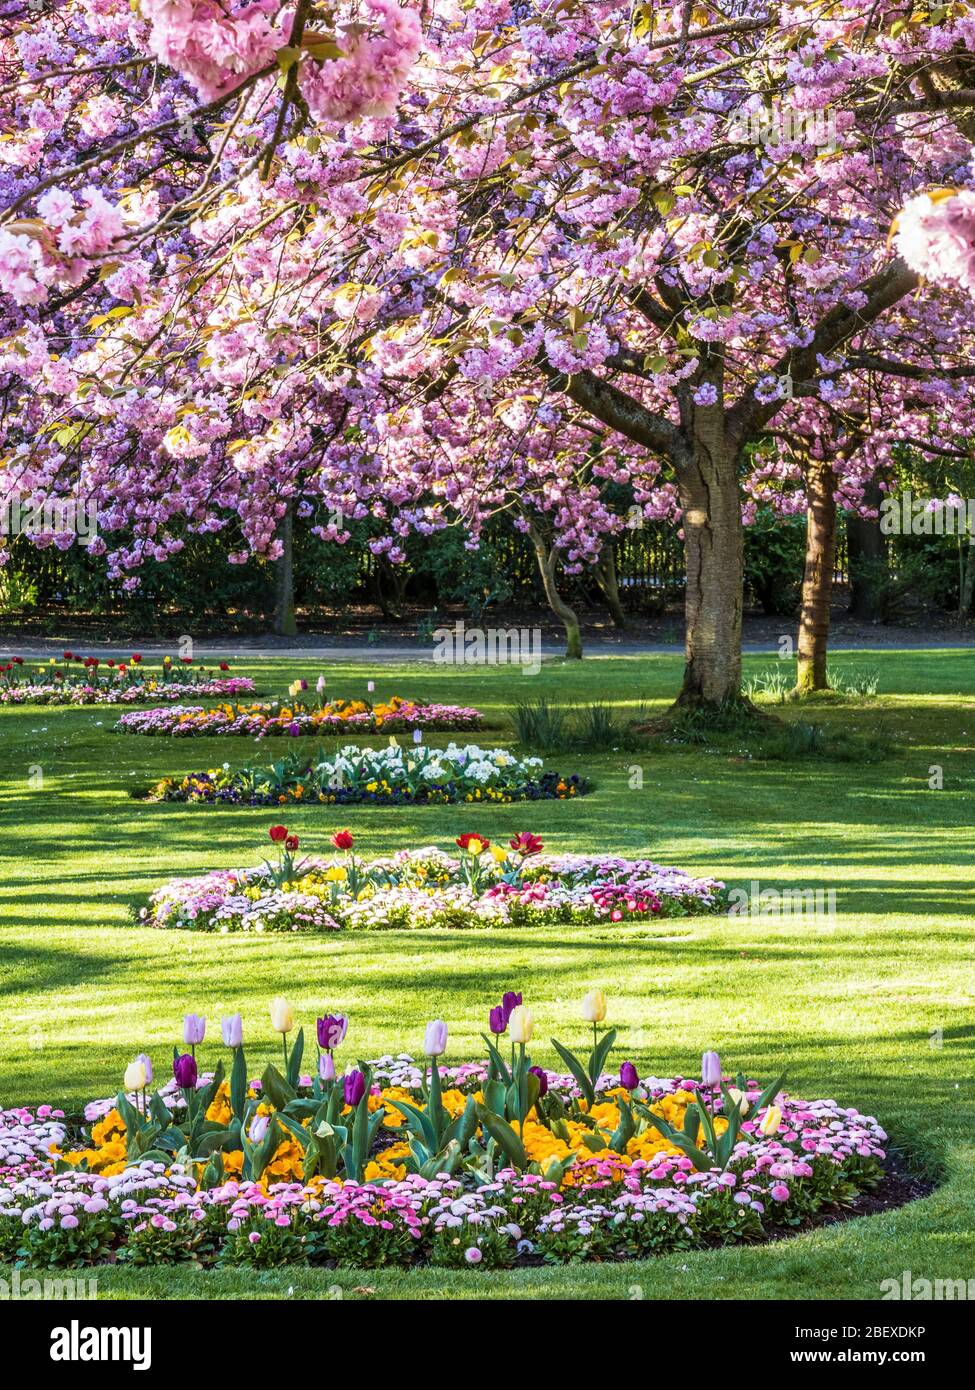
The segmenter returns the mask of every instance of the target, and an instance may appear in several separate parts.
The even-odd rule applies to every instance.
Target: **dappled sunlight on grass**
[[[970,652],[840,654],[836,667],[880,670],[880,696],[767,707],[776,718],[820,722],[831,730],[883,731],[890,754],[878,763],[765,763],[688,746],[549,759],[561,771],[591,775],[597,790],[579,802],[413,808],[288,806],[285,811],[144,804],[131,795],[166,772],[271,760],[292,741],[116,737],[112,709],[0,709],[0,1101],[80,1101],[113,1089],[128,1058],[145,1048],[164,1066],[184,1010],[242,1011],[256,1070],[275,1045],[265,1011],[270,996],[287,992],[306,1026],[326,1005],[351,1013],[348,1058],[418,1047],[428,1017],[448,1020],[452,1059],[480,1052],[487,1007],[507,988],[524,989],[538,1018],[537,1060],[551,1062],[550,1034],[573,1046],[585,1042],[577,1001],[595,983],[607,988],[622,1055],[657,1073],[694,1072],[706,1046],[760,1077],[788,1064],[791,1086],[870,1109],[905,1139],[922,1131],[946,1149],[953,1185],[913,1208],[803,1238],[793,1249],[728,1250],[640,1266],[648,1297],[681,1295],[748,1296],[771,1287],[779,1296],[875,1296],[879,1272],[940,1258],[942,1278],[973,1251],[972,1157],[966,1136],[975,1110],[975,976],[972,971],[975,912],[975,729]],[[447,848],[461,830],[479,829],[495,840],[531,828],[553,849],[645,855],[741,886],[835,890],[835,920],[678,918],[632,926],[249,937],[154,932],[136,925],[134,913],[152,889],[171,876],[259,862],[272,819],[284,819],[311,852],[324,848],[328,832],[347,823],[367,855],[430,842]],[[333,665],[327,670],[329,695],[356,695],[372,677],[377,691],[474,704],[505,725],[512,702],[541,695],[575,704],[598,700],[630,714],[665,706],[678,682],[676,657],[613,658],[546,665],[536,679],[497,669]],[[589,1296],[618,1294],[632,1276],[589,1268],[493,1277],[498,1292],[544,1297],[572,1288]],[[314,662],[242,662],[234,670],[256,676],[262,695],[283,694],[289,680],[319,673]],[[454,1276],[369,1273],[369,1284],[419,1296],[470,1290]],[[191,1273],[113,1273],[119,1288],[196,1294]],[[210,1271],[213,1288],[253,1294],[247,1277]],[[290,1276],[263,1275],[260,1287],[283,1292]],[[512,736],[499,729],[472,741],[506,744]],[[928,786],[932,764],[943,767],[943,791]],[[747,672],[769,668],[770,658],[748,658]]]

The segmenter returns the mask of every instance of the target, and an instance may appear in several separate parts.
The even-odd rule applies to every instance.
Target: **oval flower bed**
[[[179,706],[137,711],[122,715],[115,727],[117,733],[187,737],[203,735],[266,737],[270,735],[304,736],[317,734],[410,732],[415,729],[431,731],[474,731],[483,727],[483,716],[478,709],[436,703],[423,704],[393,696],[387,701],[373,705],[363,700],[346,701],[336,700],[322,706],[309,708],[301,704],[282,705],[278,702],[244,705],[227,704],[208,709],[198,706]]]
[[[221,1020],[228,1056],[204,1076],[197,1055],[206,1038],[206,1018],[188,1014],[184,1022],[184,1052],[174,1052],[173,1077],[153,1090],[152,1062],[143,1053],[129,1067],[117,1097],[88,1104],[82,1124],[49,1107],[0,1111],[0,1257],[33,1267],[103,1262],[378,1265],[422,1263],[474,1268],[592,1259],[618,1259],[772,1238],[855,1202],[884,1179],[885,1133],[874,1118],[830,1100],[805,1101],[781,1093],[784,1076],[763,1087],[739,1074],[731,1085],[715,1052],[704,1053],[700,1079],[640,1077],[631,1061],[605,1071],[616,1030],[600,1031],[607,1001],[597,989],[583,1000],[582,1016],[592,1028],[592,1048],[585,1060],[553,1040],[566,1074],[533,1066],[528,1052],[535,1020],[516,993],[490,1011],[486,1060],[446,1066],[447,1026],[439,1020],[427,1025],[422,1063],[404,1054],[337,1070],[336,1051],[346,1038],[348,1019],[328,1014],[316,1022],[317,1064],[303,1073],[304,1040],[284,999],[273,1000],[270,1021],[282,1040],[281,1068],[268,1063],[258,1081],[249,1078],[240,1014]]]
[[[571,798],[590,790],[586,779],[542,771],[542,758],[518,758],[507,750],[451,743],[442,749],[417,744],[404,749],[392,737],[388,746],[374,750],[350,744],[331,754],[320,749],[313,757],[291,753],[267,767],[233,770],[228,766],[161,780],[149,790],[148,800],[263,806],[306,802],[332,804],[435,804],[484,801],[503,802]]]
[[[727,905],[726,885],[644,860],[630,860],[604,855],[545,854],[541,839],[525,831],[504,846],[493,845],[487,838],[470,834],[458,837],[459,856],[453,857],[433,847],[399,851],[391,857],[360,860],[347,829],[331,836],[336,856],[296,858],[300,840],[283,826],[272,826],[269,835],[279,849],[279,860],[248,869],[215,871],[200,876],[172,880],[155,891],[138,917],[153,927],[218,932],[328,931],[340,929],[455,928],[639,921],[723,911]]]
[[[28,663],[25,658],[15,657],[0,667],[0,705],[44,704],[49,705],[80,705],[138,703],[161,699],[173,701],[205,695],[231,697],[253,693],[255,685],[251,678],[217,674],[200,664],[194,667],[192,659],[164,657],[158,672],[145,667],[140,653],[118,660],[78,656],[70,652],[63,652],[62,662]],[[219,662],[219,673],[230,672],[229,663]]]

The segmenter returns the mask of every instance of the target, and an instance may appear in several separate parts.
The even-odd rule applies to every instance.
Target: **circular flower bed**
[[[307,755],[291,754],[264,768],[232,769],[228,766],[160,780],[149,790],[148,800],[263,806],[306,802],[332,804],[434,804],[486,801],[506,803],[524,800],[573,798],[590,790],[585,778],[542,771],[542,758],[518,758],[507,750],[451,743],[442,749],[418,744],[404,749],[392,737],[388,746],[375,750],[350,744],[329,755],[321,749],[310,761]]]
[[[197,877],[174,879],[154,891],[139,918],[155,927],[228,933],[352,929],[456,928],[641,921],[724,911],[728,902],[724,883],[646,861],[604,855],[544,854],[542,840],[526,831],[500,846],[470,833],[458,838],[459,856],[451,856],[434,847],[400,851],[386,858],[359,859],[350,831],[340,831],[331,837],[336,856],[295,858],[300,841],[283,826],[273,826],[269,834],[280,850],[278,860],[247,869],[217,870]]]
[[[0,667],[0,705],[44,704],[49,705],[78,705],[140,703],[160,699],[175,701],[201,695],[232,697],[253,693],[255,685],[251,678],[219,675],[200,664],[195,666],[191,658],[164,658],[157,672],[145,668],[141,654],[135,653],[126,660],[106,660],[64,652],[61,665],[52,658],[49,663],[27,663],[25,658],[15,657]],[[219,671],[223,673],[230,671],[228,663],[220,662]]]
[[[373,705],[363,700],[346,701],[337,700],[313,709],[294,703],[282,705],[278,702],[244,705],[227,704],[208,709],[200,706],[174,706],[123,714],[114,728],[117,733],[187,737],[207,735],[266,737],[270,735],[292,736],[410,732],[415,729],[431,731],[475,731],[483,726],[483,716],[478,709],[436,703],[423,704],[393,696],[387,701]]]
[[[87,1105],[83,1122],[48,1107],[0,1111],[0,1257],[26,1265],[203,1263],[384,1265],[426,1263],[477,1269],[528,1263],[618,1259],[772,1238],[855,1201],[882,1181],[885,1134],[875,1119],[829,1100],[804,1101],[781,1092],[784,1076],[763,1087],[745,1077],[725,1078],[717,1054],[704,1053],[701,1079],[640,1077],[632,1063],[605,1071],[616,1031],[601,1031],[606,998],[596,989],[584,999],[582,1014],[592,1029],[592,1048],[586,1061],[552,1040],[568,1071],[557,1074],[530,1063],[534,1018],[515,993],[491,1011],[487,1059],[446,1066],[447,1026],[438,1020],[427,1026],[422,1063],[400,1053],[337,1073],[335,1054],[347,1035],[348,1019],[330,1014],[317,1020],[318,1061],[312,1074],[303,1074],[304,1040],[284,999],[272,1001],[271,1023],[282,1039],[282,1070],[268,1064],[259,1081],[249,1079],[240,1014],[221,1020],[229,1064],[203,1077],[196,1056],[206,1037],[206,1019],[192,1014],[184,1020],[184,1053],[175,1052],[172,1078],[154,1090],[151,1061],[143,1054],[130,1065],[118,1096]]]

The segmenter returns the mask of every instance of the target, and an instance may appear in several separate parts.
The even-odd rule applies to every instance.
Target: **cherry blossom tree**
[[[969,69],[975,24],[955,6],[916,15],[910,4],[837,1],[639,5],[613,0],[438,0],[421,4],[187,0],[77,0],[21,6],[6,0],[0,71],[3,118],[0,239],[2,462],[7,484],[36,499],[79,492],[98,501],[109,570],[132,588],[144,559],[178,556],[187,529],[222,535],[229,560],[281,552],[281,521],[300,507],[324,538],[342,542],[350,521],[368,515],[386,527],[374,548],[395,562],[404,533],[459,522],[474,545],[485,518],[501,511],[536,535],[543,573],[594,563],[623,518],[606,505],[604,482],[623,483],[650,516],[679,512],[687,558],[687,652],[681,701],[714,705],[739,698],[742,594],[742,484],[748,456],[775,432],[811,425],[839,400],[860,400],[881,420],[907,380],[924,389],[930,431],[971,349],[972,301],[954,270],[965,256],[941,245],[938,298],[919,297],[915,197],[972,184]],[[960,208],[943,240],[968,225]]]

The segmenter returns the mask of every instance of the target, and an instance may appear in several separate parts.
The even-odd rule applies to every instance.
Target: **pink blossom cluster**
[[[866,486],[897,469],[897,436],[920,438],[934,449],[975,429],[965,370],[975,329],[970,278],[971,148],[949,109],[926,110],[913,75],[973,51],[971,20],[951,13],[890,30],[866,28],[862,4],[790,5],[772,21],[736,6],[732,37],[697,13],[685,39],[683,2],[654,6],[652,31],[620,0],[550,11],[487,0],[422,8],[388,1],[339,8],[333,33],[305,33],[297,63],[300,101],[285,110],[273,76],[257,78],[289,40],[295,5],[147,0],[138,15],[116,6],[70,0],[0,40],[26,80],[0,97],[6,141],[0,143],[0,378],[11,466],[25,492],[56,497],[80,478],[103,518],[91,551],[128,593],[147,563],[178,560],[188,533],[217,537],[230,562],[279,553],[281,520],[289,506],[328,544],[346,544],[352,523],[368,523],[377,560],[400,564],[406,538],[457,525],[473,550],[489,518],[511,518],[571,575],[598,561],[608,541],[652,518],[679,524],[688,489],[675,472],[701,423],[716,418],[756,466],[741,498],[746,523],[766,504],[794,514],[805,506],[799,458],[817,443],[835,468],[842,506],[863,507]],[[780,148],[734,136],[741,114],[759,117],[773,99],[804,116],[836,117],[827,158],[811,120]],[[917,299],[904,264],[946,289]],[[892,213],[904,208],[894,250],[886,246]],[[922,192],[956,189],[944,206]],[[199,96],[227,104],[200,112]],[[850,329],[824,343],[839,319]]]
[[[945,190],[944,195],[919,194],[909,200],[898,216],[895,239],[898,250],[908,264],[926,279],[942,286],[959,286],[975,298],[975,189],[962,189],[953,191]]]
[[[221,4],[216,0],[141,0],[140,9],[150,25],[147,43],[149,51],[163,63],[177,71],[191,83],[204,101],[212,102],[234,90],[246,78],[267,67],[273,60],[275,52],[286,43],[292,16],[276,24],[282,8],[279,0],[230,0]]]

